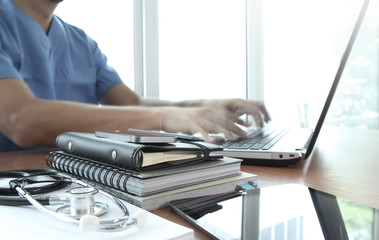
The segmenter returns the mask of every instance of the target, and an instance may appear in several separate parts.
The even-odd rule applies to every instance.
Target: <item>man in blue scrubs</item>
[[[246,135],[236,124],[248,125],[238,118],[245,113],[253,116],[257,124],[261,126],[268,121],[269,117],[264,105],[260,102],[237,99],[211,100],[198,100],[171,102],[140,97],[124,84],[115,70],[107,65],[107,60],[98,47],[95,41],[88,37],[82,30],[68,24],[53,14],[60,0],[0,0],[0,151],[9,151],[40,146],[54,146],[56,136],[63,132],[70,131],[93,132],[97,130],[109,131],[130,128],[163,130],[169,132],[200,133],[206,141],[212,142],[213,138],[208,133],[224,133],[227,138],[234,140]]]

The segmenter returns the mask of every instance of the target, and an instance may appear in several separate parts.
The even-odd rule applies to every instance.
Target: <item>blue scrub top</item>
[[[107,58],[102,53],[95,42],[80,29],[64,22],[59,17],[54,16],[51,26],[47,35],[37,23],[25,14],[10,0],[0,0],[0,81],[4,78],[16,78],[24,81],[38,98],[42,99],[75,101],[94,104],[109,90],[122,81],[114,69],[107,65]],[[0,152],[5,151],[19,150],[20,148],[0,133]]]

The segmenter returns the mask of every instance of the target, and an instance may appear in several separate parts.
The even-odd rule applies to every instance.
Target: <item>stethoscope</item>
[[[91,231],[95,230],[106,231],[118,231],[126,229],[132,226],[141,226],[145,221],[146,216],[141,210],[131,217],[126,206],[117,198],[84,182],[79,179],[68,177],[52,169],[26,169],[19,170],[0,172],[0,179],[5,178],[10,179],[8,188],[0,188],[0,205],[15,206],[32,205],[41,211],[51,215],[65,222],[74,224],[80,227],[84,231]],[[109,208],[108,204],[95,201],[94,196],[99,193],[109,199],[124,213],[122,217],[114,219],[100,219],[99,217],[107,212]],[[36,196],[36,194],[43,194],[64,188],[73,183],[77,184],[80,186],[69,189],[64,196],[48,195],[40,195]],[[46,205],[64,205],[54,211],[44,207]]]

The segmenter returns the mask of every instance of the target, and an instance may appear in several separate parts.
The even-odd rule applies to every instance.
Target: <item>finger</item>
[[[245,122],[238,118],[239,114],[232,114],[228,112],[224,115],[216,114],[208,109],[205,112],[204,110],[200,116],[192,123],[196,125],[192,127],[200,132],[205,139],[210,137],[208,133],[222,133],[229,139],[234,140],[238,138],[242,138],[246,137],[246,132],[236,125],[236,123],[243,125],[245,125]]]
[[[215,143],[215,139],[206,132],[207,131],[202,130],[198,132],[202,135],[202,136],[204,140],[205,141],[211,143]]]
[[[263,121],[262,116],[263,114],[259,111],[258,107],[254,106],[256,107],[249,107],[249,110],[246,111],[246,113],[248,116],[252,116],[253,121],[256,123],[257,127],[262,127],[263,125]],[[251,120],[252,119],[247,117],[246,120],[242,120],[241,118],[238,118],[238,122],[237,120],[236,123],[240,124],[240,125],[248,127],[249,126],[252,124]]]
[[[247,114],[252,115],[256,113],[261,110],[260,109],[262,104],[260,102],[239,99],[232,102],[231,105],[230,109],[233,109],[235,113],[242,115],[243,114]]]
[[[232,141],[236,141],[240,139],[241,139],[241,137],[231,132],[227,132],[225,133],[224,134],[224,135],[228,140]]]
[[[266,123],[268,123],[271,119],[269,114],[265,106],[262,102],[254,101],[245,101],[245,103],[238,106],[243,107],[243,108],[239,110],[239,112],[244,111],[244,113],[254,116],[253,117],[258,126],[263,126],[263,121]],[[263,119],[262,117],[263,115]]]
[[[247,127],[251,125],[251,124],[248,123],[250,122],[240,119],[238,119],[234,122],[237,124]]]
[[[247,118],[243,119],[242,117],[241,119],[241,114],[237,113],[228,113],[226,117],[224,118],[230,121],[243,126],[247,126],[249,125],[247,121],[245,120],[249,120]],[[220,119],[219,116],[218,119]]]
[[[230,133],[230,131],[223,127],[225,125],[219,124],[224,122],[226,121],[220,120],[218,117],[217,119],[213,118],[206,118],[202,117],[204,118],[198,118],[195,123],[194,121],[193,124],[195,125],[191,127],[194,131],[198,131],[203,137],[205,141],[210,142],[214,142],[215,140],[214,138],[209,135],[209,133],[221,133],[228,137],[228,139],[230,138],[234,139],[233,137]]]
[[[193,122],[193,123],[190,127],[189,131],[193,134],[199,133],[203,137],[204,141],[212,143],[216,142],[215,141],[215,139],[211,136],[209,135],[209,131],[206,131],[202,126],[201,128],[201,124],[197,124]]]
[[[256,113],[259,114],[261,121],[262,119],[262,115],[263,117],[263,121],[267,123],[268,122],[271,120],[270,116],[265,106],[262,102],[255,102]]]
[[[257,126],[257,127],[262,128],[264,124],[263,123],[262,117],[260,113],[255,113],[257,114],[252,115]]]
[[[246,136],[246,132],[242,129],[236,125],[236,123],[232,121],[227,121],[227,123],[223,125],[218,125],[214,126],[215,131],[222,133],[230,140],[236,140],[240,138],[245,138]]]
[[[264,120],[266,123],[270,121],[271,119],[271,118],[264,104],[262,103],[261,102],[258,106],[258,107],[260,111],[263,115],[264,116]]]
[[[220,132],[222,132],[227,139],[233,141],[235,141],[241,139],[246,138],[246,132],[237,126],[238,125],[233,124],[233,126],[226,128],[221,128]]]

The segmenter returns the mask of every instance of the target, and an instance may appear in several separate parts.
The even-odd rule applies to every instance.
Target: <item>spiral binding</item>
[[[117,168],[102,164],[97,163],[87,159],[76,156],[71,155],[60,152],[50,152],[46,159],[46,163],[49,167],[87,179],[128,193],[128,181],[131,176],[133,176],[133,171],[129,171],[124,169]]]

